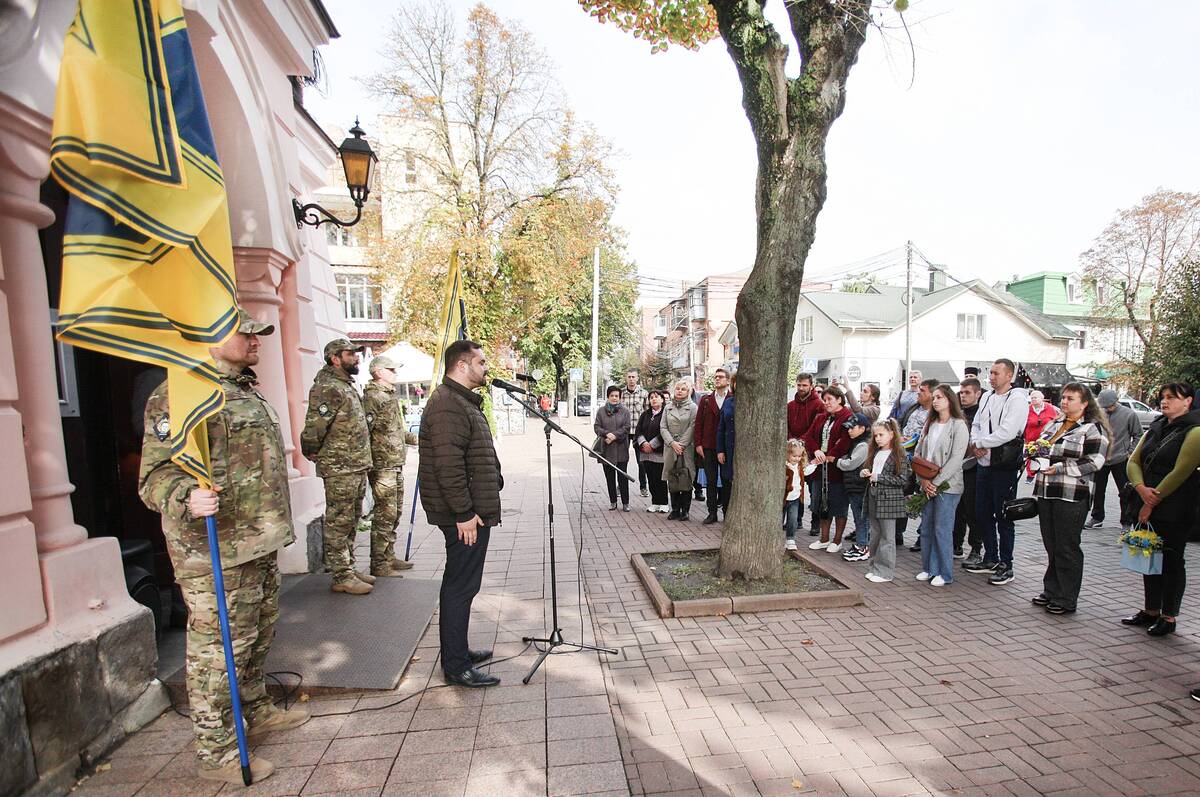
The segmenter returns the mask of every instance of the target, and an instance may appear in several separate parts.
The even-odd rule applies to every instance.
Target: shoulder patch
[[[323,403],[318,406],[318,413],[323,417],[328,417],[332,414],[328,404]]]
[[[374,418],[374,414],[372,413],[367,413],[366,416],[367,423],[369,424],[373,423]]]
[[[161,442],[165,442],[170,435],[170,423],[168,414],[163,414],[154,422],[154,432],[157,439]]]

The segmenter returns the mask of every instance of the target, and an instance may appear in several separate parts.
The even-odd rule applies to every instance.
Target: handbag
[[[1163,557],[1162,550],[1156,550],[1129,544],[1127,535],[1144,536],[1142,532],[1148,532],[1158,537],[1152,526],[1149,522],[1142,524],[1138,523],[1129,532],[1123,533],[1120,540],[1122,544],[1121,563],[1125,568],[1143,575],[1162,575]]]
[[[990,466],[994,468],[1009,469],[1016,469],[1020,467],[1024,446],[1023,434],[1018,436],[998,446],[992,448],[990,452]],[[1004,404],[1001,410],[999,421],[1003,419],[1003,412],[1011,395],[1011,390],[1006,396]],[[992,431],[991,419],[989,417],[989,432]],[[994,392],[990,395],[994,396]]]
[[[930,460],[919,456],[914,456],[911,461],[911,466],[914,473],[918,478],[931,481],[937,477],[940,473],[941,467]]]
[[[593,453],[603,456],[605,449],[604,437],[597,435],[591,447]]]
[[[1002,505],[1001,517],[1008,521],[1014,521],[1030,519],[1038,516],[1038,507],[1036,497],[1024,497],[1004,501]]]

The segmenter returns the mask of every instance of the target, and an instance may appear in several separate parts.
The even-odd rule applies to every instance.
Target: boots
[[[681,503],[682,507],[679,519],[683,521],[689,520],[689,512],[692,499],[691,491],[681,493]]]
[[[670,502],[671,510],[667,517],[668,520],[679,520],[682,513],[682,505],[679,491],[670,493]]]
[[[241,787],[243,783],[240,760],[235,758],[220,768],[207,768],[201,765],[197,772],[198,778],[232,784]],[[268,761],[250,754],[248,759],[253,783],[257,783],[269,777],[274,771],[274,766]]]
[[[352,578],[344,582],[334,582],[331,587],[331,591],[356,595],[363,595],[368,594],[374,589],[371,585],[356,578]]]

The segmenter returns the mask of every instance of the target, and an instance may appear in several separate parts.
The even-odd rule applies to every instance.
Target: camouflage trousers
[[[403,502],[404,490],[403,472],[401,468],[371,469],[368,475],[374,501],[372,513],[371,544],[371,569],[389,570],[395,555],[396,530]]]
[[[367,476],[366,471],[354,473],[324,476],[326,504],[323,539],[325,567],[331,572],[335,583],[343,583],[354,579],[354,542],[366,488]]]
[[[211,574],[180,579],[179,583],[189,614],[187,628],[186,682],[198,758],[204,766],[219,767],[237,757],[236,736],[233,722],[231,697],[218,616],[214,581]],[[280,579],[276,553],[272,552],[249,562],[222,570],[234,657],[244,718],[249,724],[271,709],[272,702],[266,691],[263,667],[275,633]]]

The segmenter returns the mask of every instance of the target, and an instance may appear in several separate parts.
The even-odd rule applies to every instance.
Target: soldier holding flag
[[[408,434],[403,411],[395,386],[398,364],[384,354],[370,360],[369,369],[372,379],[364,389],[363,402],[370,438],[372,465],[368,477],[373,497],[371,540],[371,575],[377,577],[400,576],[400,571],[412,568],[412,563],[395,557],[396,530],[404,494],[403,466],[406,460],[408,442],[416,443],[415,435]]]

